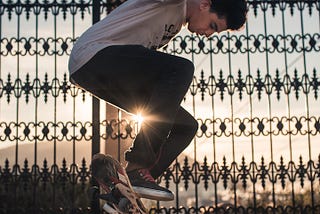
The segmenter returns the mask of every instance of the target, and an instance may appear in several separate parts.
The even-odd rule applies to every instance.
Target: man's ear
[[[211,1],[209,0],[200,0],[200,6],[199,4],[201,12],[202,10],[206,10],[210,9],[211,3]]]

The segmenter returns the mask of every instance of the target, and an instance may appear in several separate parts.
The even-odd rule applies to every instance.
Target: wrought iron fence
[[[158,180],[176,193],[174,202],[159,202],[145,201],[151,213],[320,213],[320,195],[319,191],[320,173],[320,111],[318,97],[320,86],[319,72],[320,2],[315,0],[262,1],[250,0],[248,4],[249,12],[246,28],[239,32],[229,32],[207,38],[196,36],[183,31],[162,51],[191,59],[196,65],[195,76],[183,104],[199,121],[199,129],[193,142]],[[100,213],[98,201],[86,193],[91,184],[90,162],[92,154],[115,148],[118,159],[122,160],[121,152],[135,136],[138,126],[137,122],[128,115],[109,106],[69,83],[67,71],[67,60],[73,45],[82,31],[107,14],[124,1],[74,1],[5,0],[0,2],[0,173],[0,213]]]

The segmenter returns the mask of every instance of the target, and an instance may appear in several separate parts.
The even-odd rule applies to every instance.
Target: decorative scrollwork
[[[199,79],[195,77],[191,86],[190,91],[192,95],[200,94],[202,100],[206,98],[205,93],[213,97],[219,93],[221,101],[227,95],[235,96],[233,95],[238,94],[240,100],[246,95],[253,95],[255,92],[260,101],[264,94],[269,95],[275,93],[277,94],[277,99],[281,100],[281,94],[288,95],[294,91],[297,100],[303,94],[307,95],[312,93],[317,100],[318,96],[318,91],[320,87],[320,81],[315,68],[314,67],[312,77],[306,73],[301,75],[301,77],[298,76],[298,71],[294,69],[294,74],[292,77],[286,74],[280,77],[279,69],[275,71],[275,77],[271,76],[271,74],[267,74],[262,78],[261,73],[259,69],[255,78],[251,74],[247,74],[244,78],[240,69],[238,72],[238,76],[228,75],[227,77],[223,76],[224,72],[220,71],[218,77],[212,75],[205,77],[205,72],[202,71]]]
[[[199,125],[199,129],[197,133],[197,137],[205,137],[209,138],[213,136],[219,137],[223,136],[227,137],[234,136],[238,137],[243,136],[249,137],[250,136],[269,136],[267,135],[280,136],[278,135],[285,136],[289,135],[296,136],[304,136],[309,134],[316,137],[320,132],[320,118],[318,117],[312,116],[308,118],[304,116],[299,117],[293,116],[290,118],[284,116],[280,118],[276,117],[269,118],[265,117],[261,118],[256,117],[250,118],[246,117],[242,118],[234,118],[233,121],[228,118],[223,118],[207,119],[203,120],[201,119],[197,119]],[[272,126],[272,130],[268,129]]]

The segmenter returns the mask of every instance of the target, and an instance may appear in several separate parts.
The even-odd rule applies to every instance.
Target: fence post
[[[92,105],[92,156],[100,152],[100,106],[99,99],[93,96]],[[94,24],[100,20],[100,0],[93,0],[92,5],[92,24]],[[96,196],[95,198],[93,193],[91,200],[91,203],[92,213],[97,214],[95,213],[100,213],[100,207],[99,200]],[[91,176],[91,182],[92,186],[97,186],[97,183],[95,179]]]

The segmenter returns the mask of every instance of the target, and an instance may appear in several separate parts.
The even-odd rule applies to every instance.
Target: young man
[[[70,78],[71,82],[90,92],[94,95],[131,113],[135,114],[141,112],[144,118],[144,122],[130,150],[126,152],[125,157],[128,162],[126,169],[133,187],[142,196],[148,198],[156,198],[160,200],[173,200],[173,193],[166,189],[157,185],[155,181],[188,145],[195,135],[198,127],[197,121],[180,105],[186,93],[193,78],[194,66],[192,62],[186,59],[157,51],[157,49],[167,44],[181,29],[185,24],[191,32],[208,37],[213,34],[228,30],[238,30],[243,26],[246,20],[247,7],[245,0],[129,0],[117,8],[102,20],[91,27],[78,39],[72,51],[69,62]]]

